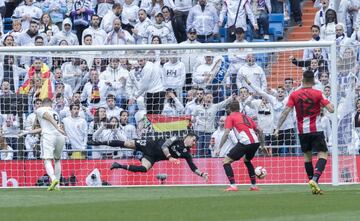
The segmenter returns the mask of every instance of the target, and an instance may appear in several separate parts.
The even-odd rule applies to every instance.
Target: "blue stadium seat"
[[[269,31],[270,35],[274,36],[274,39],[275,41],[283,38],[284,36],[284,15],[281,13],[277,14],[270,14],[269,17]]]
[[[4,34],[5,34],[10,31],[12,30],[12,18],[8,17],[9,18],[4,18],[3,21],[3,26]]]
[[[220,27],[219,31],[220,39],[221,42],[226,42],[227,36],[227,29],[224,27]]]

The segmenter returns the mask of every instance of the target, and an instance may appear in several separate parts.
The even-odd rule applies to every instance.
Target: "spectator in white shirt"
[[[22,5],[17,6],[14,11],[12,17],[14,19],[21,19],[22,23],[22,28],[25,30],[29,28],[30,26],[30,22],[34,20],[35,21],[39,22],[40,20],[40,18],[43,13],[41,9],[33,5],[33,0],[25,0],[25,3]]]
[[[135,25],[133,31],[132,29],[133,34],[136,44],[148,44],[148,37],[146,31],[148,27],[148,26],[152,25],[152,24],[151,20],[147,17],[146,11],[143,9],[139,9],[138,14],[138,21]]]
[[[134,44],[135,42],[135,40],[131,34],[126,30],[122,29],[121,25],[121,21],[120,18],[115,18],[113,22],[113,30],[107,34],[107,36],[105,44],[108,45],[119,45]]]
[[[29,29],[18,36],[16,45],[19,46],[34,46],[35,44],[35,37],[40,36],[44,37],[43,38],[43,39],[47,39],[47,36],[43,33],[39,33],[39,27],[38,22],[34,21],[31,21],[30,24]]]
[[[219,151],[219,146],[223,135],[225,132],[225,122],[226,116],[221,116],[218,123],[218,127],[216,131],[211,135],[210,145],[211,155],[213,157],[225,157],[230,150],[238,143],[238,140],[235,135],[233,130],[230,131],[228,138],[225,143],[223,147]]]
[[[153,36],[159,36],[161,39],[162,44],[175,43],[173,38],[173,34],[167,25],[165,24],[163,14],[160,12],[158,12],[155,16],[155,21],[151,24],[153,25],[149,25],[146,30],[146,35],[148,39],[148,43],[151,43]]]
[[[336,31],[337,17],[336,11],[332,9],[328,9],[326,12],[325,17],[325,23],[320,29],[320,36],[323,40],[334,41],[336,38]]]
[[[179,60],[178,55],[173,53],[172,57],[170,57],[168,62],[163,65],[164,70],[162,78],[163,86],[166,88],[170,88],[175,90],[181,101],[182,99],[183,87],[185,86],[186,74],[185,70],[185,66],[183,62]]]
[[[49,44],[52,45],[59,45],[59,44],[62,40],[66,40],[67,41],[69,45],[79,45],[79,41],[77,36],[75,35],[77,34],[72,33],[72,23],[70,19],[69,18],[65,18],[62,24],[62,31],[59,32],[52,37]]]
[[[119,140],[124,141],[126,140],[126,136],[119,130],[119,121],[117,117],[111,117],[108,122],[109,123],[103,124],[94,132],[93,136],[93,140],[102,142],[104,141]],[[101,151],[99,152],[93,152],[93,159],[97,159],[101,157],[101,155],[108,155],[106,154],[110,152]],[[99,146],[98,145],[99,149],[109,148],[109,146]],[[122,157],[122,153],[120,151],[120,156],[118,157]]]
[[[12,148],[7,143],[5,138],[1,133],[0,138],[0,160],[13,160],[14,157],[14,153]]]
[[[135,4],[134,0],[125,0],[123,6],[123,11],[121,17],[123,19],[129,21],[128,25],[132,26],[133,29],[134,27],[137,22],[137,14],[139,10],[139,7]]]
[[[85,85],[82,92],[81,97],[82,102],[85,101],[87,102],[89,108],[95,108],[103,106],[105,106],[106,102],[106,97],[108,93],[108,91],[112,89],[110,83],[106,83],[104,80],[100,80],[99,78],[99,74],[97,70],[92,69],[90,72],[90,81],[87,83]]]
[[[176,95],[176,92],[171,89],[168,89],[166,92],[164,103],[164,107],[162,111],[162,115],[169,116],[178,116],[183,112],[184,108],[183,104],[182,103],[178,98]]]
[[[83,31],[82,35],[82,39],[84,39],[84,36],[90,34],[92,37],[92,41],[93,41],[92,45],[104,45],[106,40],[107,36],[106,32],[104,30],[100,28],[100,17],[97,15],[92,15],[91,18],[90,26]],[[83,41],[82,44],[84,44]]]
[[[251,94],[255,91],[254,90],[244,84],[244,79],[241,77],[245,76],[252,84],[261,89],[265,91],[267,87],[267,83],[265,74],[263,70],[260,66],[256,64],[254,55],[252,54],[248,54],[246,58],[246,64],[243,65],[239,70],[237,76],[236,85],[237,83],[237,88],[239,89],[244,86],[248,88]]]
[[[128,96],[126,92],[126,82],[129,76],[129,71],[123,67],[120,63],[120,59],[118,58],[112,58],[110,59],[110,63],[108,66],[105,71],[100,74],[100,79],[106,82],[112,88],[109,88],[109,92],[110,92],[115,95],[117,100],[117,105],[118,103],[120,107],[121,106],[125,103],[128,98]]]
[[[196,152],[196,157],[209,157],[211,156],[209,147],[209,143],[211,138],[211,134],[215,131],[215,126],[216,114],[235,98],[235,94],[227,99],[219,103],[213,104],[213,97],[212,93],[205,93],[203,104],[197,105],[192,113],[192,121],[194,124],[194,130],[199,137]]]
[[[72,151],[83,151],[86,149],[87,143],[87,134],[88,130],[87,123],[84,118],[80,117],[79,114],[80,108],[80,104],[78,103],[74,103],[70,105],[70,109],[71,115],[63,119],[64,129],[71,146]],[[81,152],[82,157],[83,156],[87,155],[86,154],[85,152]]]
[[[227,28],[228,34],[227,42],[233,42],[235,39],[235,29],[229,29],[229,27],[234,26],[235,28],[239,27],[243,28],[244,31],[247,31],[247,18],[248,18],[253,26],[255,31],[259,30],[258,29],[258,26],[255,19],[250,3],[250,1],[244,0],[224,0],[224,1],[221,12],[220,13],[218,24],[221,26],[223,24],[225,17],[227,18],[227,22],[225,27]],[[235,22],[236,14],[239,7],[239,9],[238,15],[236,20]]]
[[[123,9],[122,5],[118,3],[114,3],[112,7],[112,10],[109,10],[102,19],[100,27],[102,29],[107,33],[108,33],[113,30],[113,22],[115,18],[119,18],[121,16]],[[121,22],[128,23],[128,21],[123,19],[123,21]]]
[[[207,0],[199,0],[198,4],[194,6],[190,9],[186,24],[187,30],[191,28],[195,28],[197,32],[197,37],[199,41],[203,43],[208,42],[212,42],[214,37],[218,36],[219,29],[218,25],[219,17],[217,12],[215,8],[211,5],[207,4]]]
[[[106,115],[109,120],[111,117],[115,117],[119,118],[121,111],[123,111],[123,109],[115,105],[116,104],[115,97],[113,94],[108,94],[106,100]]]

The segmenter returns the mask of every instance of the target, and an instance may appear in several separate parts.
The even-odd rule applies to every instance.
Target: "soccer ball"
[[[262,179],[266,177],[267,173],[266,169],[264,167],[260,166],[259,166],[255,168],[255,176],[256,174],[257,178]]]

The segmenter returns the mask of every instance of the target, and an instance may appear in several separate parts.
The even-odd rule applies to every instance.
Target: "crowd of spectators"
[[[73,151],[63,153],[64,158],[82,159],[123,158],[134,157],[134,152],[124,149],[115,151],[106,146],[93,148],[87,144],[89,140],[135,139],[142,137],[152,129],[145,114],[160,114],[166,116],[191,116],[191,127],[199,136],[195,157],[213,157],[224,130],[223,124],[226,106],[232,99],[239,99],[241,111],[254,118],[265,132],[267,145],[272,145],[272,155],[298,154],[298,148],[291,148],[297,144],[295,118],[294,113],[289,117],[281,129],[279,138],[273,138],[272,132],[287,101],[288,95],[299,86],[291,77],[283,79],[275,89],[269,87],[267,81],[268,74],[251,49],[230,49],[228,58],[209,51],[201,55],[191,50],[165,53],[157,50],[146,51],[139,57],[89,57],[43,56],[19,56],[7,55],[1,56],[0,75],[0,95],[27,94],[31,100],[30,111],[37,110],[43,97],[53,97],[54,108],[59,114],[68,138],[66,149]],[[12,17],[12,30],[0,33],[3,47],[36,46],[161,44],[199,44],[219,41],[219,29],[227,31],[225,42],[248,42],[246,36],[249,32],[266,41],[270,40],[269,27],[269,13],[283,13],[291,25],[302,26],[300,1],[256,0],[94,0],[50,0],[40,1],[26,0],[22,2],[14,1],[0,1],[0,12],[3,17]],[[339,1],[317,0],[313,5],[319,9],[314,19],[311,41],[331,40],[336,42],[338,50],[338,101],[341,112],[339,119],[343,138],[338,142],[346,144],[355,136],[349,125],[359,125],[360,118],[355,112],[355,103],[360,87],[357,82],[359,71],[360,5],[357,1],[343,0]],[[31,113],[26,116],[25,125],[21,128],[18,114],[5,114],[1,115],[2,137],[7,138],[0,143],[2,149],[26,150],[25,158],[32,159],[38,158],[39,135],[29,135],[25,137],[24,148],[19,144],[18,135],[23,129],[30,130],[34,124],[35,115]],[[313,71],[317,80],[316,87],[330,97],[329,51],[322,48],[305,49],[303,58],[289,57],[290,63]],[[323,123],[327,140],[331,145],[329,114],[324,112]],[[214,75],[221,71],[224,63],[229,63],[222,81],[214,83]],[[18,158],[17,153],[0,157],[2,159]],[[230,136],[228,143],[234,142]],[[227,153],[223,149],[221,156]]]

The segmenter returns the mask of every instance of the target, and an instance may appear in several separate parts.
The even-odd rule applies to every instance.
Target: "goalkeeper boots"
[[[54,191],[56,187],[59,183],[59,180],[56,180],[56,179],[52,181],[51,184],[47,190],[50,191]]]
[[[124,167],[120,164],[116,162],[115,162],[111,165],[110,170],[122,168]]]
[[[322,192],[317,182],[313,180],[311,180],[309,181],[309,185],[311,188],[312,192],[314,195],[321,194],[322,194]]]
[[[231,185],[229,187],[225,189],[225,192],[234,192],[238,191],[238,190],[237,186]]]

